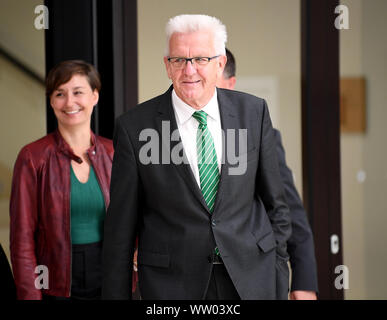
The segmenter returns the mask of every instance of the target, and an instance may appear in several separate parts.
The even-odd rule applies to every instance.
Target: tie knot
[[[207,124],[207,116],[206,112],[202,111],[198,111],[194,112],[192,116],[198,121],[200,125],[206,126]]]

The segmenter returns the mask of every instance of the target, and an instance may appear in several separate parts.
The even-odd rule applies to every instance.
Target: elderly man
[[[286,163],[285,156],[285,151],[282,144],[280,131],[274,128],[275,143],[281,176],[285,191],[285,195],[286,201],[289,207],[292,224],[292,234],[287,243],[288,250],[292,271],[291,292],[289,297],[293,300],[317,300],[316,292],[318,291],[317,274],[317,270],[315,257],[313,235],[307,219],[306,213],[299,195],[293,181],[293,175]],[[235,58],[231,52],[226,47],[227,62],[221,78],[217,81],[217,87],[233,90],[236,84],[236,65]]]
[[[266,102],[262,99],[246,94],[216,89],[216,82],[221,76],[226,63],[225,46],[227,35],[225,26],[216,18],[203,15],[183,15],[172,18],[167,25],[167,51],[164,60],[168,76],[173,84],[165,93],[130,110],[117,119],[114,141],[115,149],[112,173],[110,206],[106,217],[103,256],[104,277],[103,282],[103,299],[130,299],[133,248],[138,234],[138,265],[140,293],[143,299],[287,299],[289,275],[286,242],[291,233],[289,210],[285,202],[274,142],[274,134]],[[267,210],[256,210],[260,205]]]

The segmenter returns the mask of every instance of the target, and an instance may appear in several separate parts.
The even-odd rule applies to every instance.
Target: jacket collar
[[[222,126],[223,129],[232,128],[234,124],[232,119],[236,117],[236,108],[233,104],[231,100],[225,95],[224,89],[216,88],[219,107],[219,111],[221,116]],[[167,115],[171,116],[174,112],[170,113],[173,109],[172,104],[172,97],[173,85],[171,85],[166,92],[162,95],[163,99],[162,98],[161,102],[158,107],[158,113]]]
[[[54,133],[54,138],[58,148],[58,151],[62,153],[71,159],[79,163],[82,163],[83,161],[81,158],[74,154],[73,150],[72,149],[62,136],[59,131],[59,129],[56,129]],[[91,147],[87,150],[87,154],[96,154],[97,150],[98,144],[95,134],[91,130]]]

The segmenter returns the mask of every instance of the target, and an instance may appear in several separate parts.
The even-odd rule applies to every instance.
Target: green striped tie
[[[213,212],[217,191],[220,177],[218,167],[216,152],[213,139],[207,125],[207,114],[203,111],[194,112],[193,116],[199,123],[196,142],[197,142],[197,146],[198,164],[200,180],[201,190],[205,201],[211,213]]]

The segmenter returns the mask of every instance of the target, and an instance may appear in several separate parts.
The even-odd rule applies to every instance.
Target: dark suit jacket
[[[286,201],[289,207],[292,224],[292,234],[287,243],[292,271],[292,291],[298,290],[309,291],[318,291],[316,262],[315,257],[313,235],[307,219],[307,216],[300,198],[293,181],[293,176],[291,171],[286,164],[285,156],[285,152],[282,144],[280,132],[275,129],[274,132],[277,154],[281,176],[284,185]]]
[[[289,213],[280,176],[274,141],[274,134],[266,103],[263,99],[239,92],[217,89],[222,129],[247,129],[247,169],[243,175],[229,175],[229,169],[233,166],[227,160],[222,165],[220,181],[213,214],[209,212],[189,164],[161,164],[161,156],[169,155],[180,141],[170,141],[169,136],[162,136],[163,120],[170,124],[171,133],[177,129],[171,98],[172,86],[166,93],[131,109],[117,120],[114,139],[115,153],[113,162],[111,186],[111,200],[105,223],[103,258],[104,273],[102,295],[106,299],[130,299],[133,250],[137,233],[139,241],[138,261],[140,293],[143,299],[204,299],[212,267],[209,258],[217,245],[220,251],[226,268],[239,294],[242,299],[286,299],[288,291],[288,275],[286,243],[291,233]],[[139,136],[145,128],[149,135],[156,132],[161,138],[153,155],[160,156],[160,165],[154,157],[153,164],[143,164],[138,155],[150,141],[140,141]],[[230,147],[229,138],[226,134],[225,155]],[[257,210],[257,203],[262,203],[266,210]],[[235,141],[239,141],[237,132]]]

